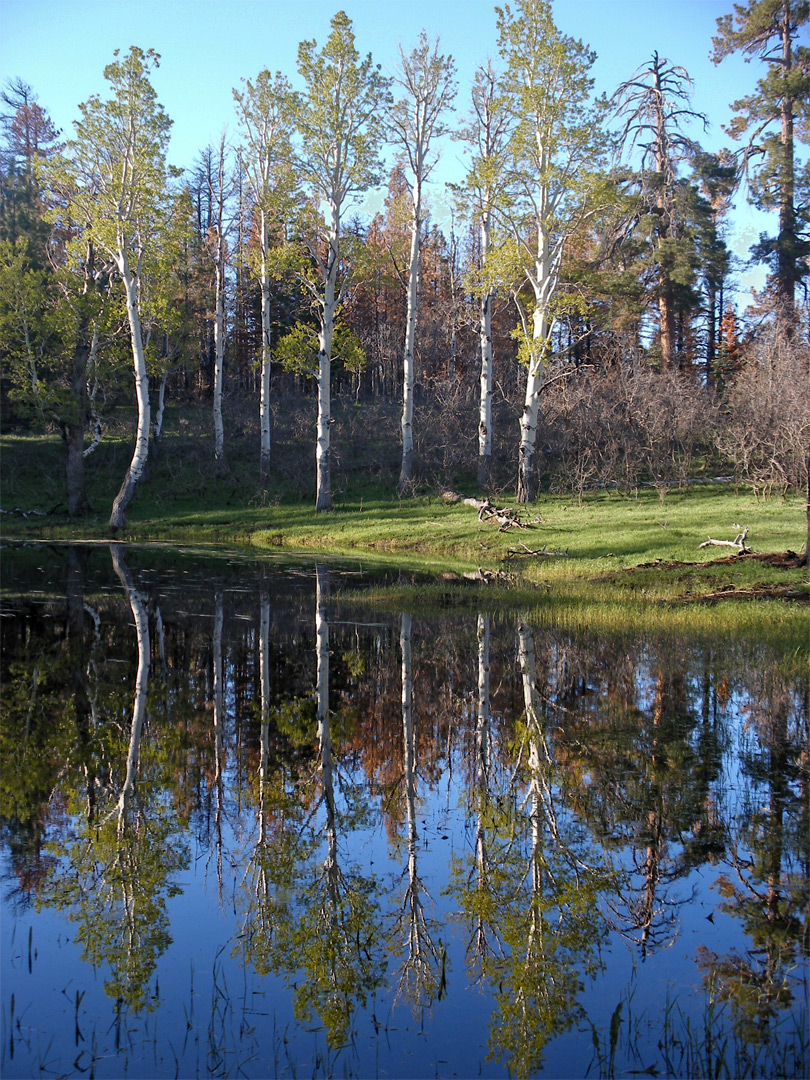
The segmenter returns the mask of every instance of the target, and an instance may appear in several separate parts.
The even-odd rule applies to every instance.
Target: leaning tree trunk
[[[118,269],[125,286],[127,311],[130,328],[138,418],[135,446],[130,464],[121,487],[113,503],[109,526],[112,532],[123,530],[126,525],[126,512],[134,496],[138,484],[143,476],[148,456],[150,429],[150,413],[149,388],[138,305],[137,282],[131,271],[126,253],[119,253],[117,260]]]

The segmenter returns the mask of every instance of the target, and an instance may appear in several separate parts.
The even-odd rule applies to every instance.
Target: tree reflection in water
[[[129,1072],[147,1071],[160,1052],[182,1073],[200,1071],[185,1022],[198,1040],[228,1040],[236,1059],[211,1051],[205,1068],[259,1076],[279,1071],[279,1033],[289,1067],[300,1071],[318,1030],[329,1047],[323,1070],[430,1075],[445,1071],[570,1075],[647,1068],[686,1075],[724,1072],[718,1049],[732,1037],[776,1073],[793,1073],[807,1048],[801,1037],[808,945],[808,680],[785,648],[667,636],[592,635],[501,614],[392,615],[342,595],[340,569],[209,563],[197,587],[183,564],[150,568],[142,552],[71,548],[44,604],[41,555],[33,567],[36,600],[21,590],[4,601],[1,833],[12,878],[5,902],[12,927],[32,909],[59,913],[115,1003],[112,1026],[95,1003],[94,1039],[114,1038],[106,1053],[126,1052]],[[672,1055],[725,1008],[731,1025],[694,1066]],[[89,1010],[94,986],[78,964],[40,989],[47,1025],[60,1023],[49,985],[71,986]],[[138,1020],[160,1002],[167,1043],[137,1057]],[[200,919],[192,938],[209,959],[190,992],[176,973],[193,967],[185,911]],[[38,971],[31,952],[26,982],[19,980],[11,947],[6,972],[17,1009]],[[668,1043],[663,1016],[669,992],[689,1025]],[[213,979],[211,1019],[199,1018],[193,1007],[205,978]],[[16,1026],[14,1067],[37,1072]],[[682,992],[703,978],[708,1001]],[[225,984],[244,987],[241,1015]],[[191,842],[205,874],[189,874]],[[757,1074],[735,1050],[736,1071]]]
[[[103,716],[96,735],[100,760],[107,763],[106,782],[101,783],[98,797],[88,798],[86,814],[75,821],[76,838],[55,840],[52,851],[57,860],[37,898],[38,905],[59,908],[78,926],[76,937],[83,947],[83,958],[96,966],[110,968],[104,987],[108,995],[116,999],[117,1009],[152,1010],[158,1002],[148,987],[160,956],[172,944],[166,902],[177,890],[171,879],[188,864],[188,850],[171,807],[163,800],[159,761],[144,770],[141,759],[142,733],[147,716],[150,646],[147,606],[135,583],[120,546],[110,545],[113,568],[125,592],[135,624],[137,664],[127,738],[123,737],[125,726]],[[122,778],[120,765],[124,741],[126,745]],[[146,784],[139,782],[145,770],[149,773]],[[85,721],[80,715],[80,731]]]

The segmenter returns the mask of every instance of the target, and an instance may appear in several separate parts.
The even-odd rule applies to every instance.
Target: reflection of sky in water
[[[144,557],[131,552],[130,563],[150,615],[152,650],[150,712],[141,747],[142,768],[153,776],[161,749],[186,725],[201,770],[184,839],[188,863],[170,879],[181,891],[166,901],[171,940],[148,984],[156,1009],[138,1015],[124,1007],[117,1023],[114,1002],[104,993],[109,971],[86,964],[75,941],[77,925],[50,909],[6,908],[2,922],[3,992],[3,1076],[22,1077],[45,1071],[75,1076],[92,1065],[97,1076],[276,1075],[508,1075],[508,1061],[487,1061],[494,1002],[491,985],[476,986],[466,956],[472,929],[449,885],[452,858],[474,870],[476,816],[469,811],[470,742],[477,712],[475,614],[414,619],[414,716],[417,733],[416,865],[430,938],[446,952],[447,994],[416,1013],[395,993],[408,924],[390,930],[401,913],[409,880],[406,814],[394,841],[383,814],[392,794],[370,786],[363,760],[341,749],[338,720],[344,701],[350,713],[359,678],[339,687],[341,657],[361,644],[369,673],[386,685],[390,745],[401,751],[399,616],[350,612],[329,600],[333,730],[338,820],[352,786],[369,797],[369,815],[356,831],[338,831],[338,862],[347,882],[373,881],[379,929],[386,929],[388,982],[352,1015],[349,1043],[329,1048],[317,1014],[303,1022],[294,1013],[294,994],[304,975],[258,975],[248,959],[250,862],[259,841],[257,811],[251,792],[259,756],[253,680],[246,697],[244,683],[258,650],[259,584],[217,580],[224,597],[225,754],[221,849],[216,846],[211,695],[212,584],[218,573],[204,570],[198,588],[191,573],[140,572]],[[621,684],[604,640],[590,661],[587,640],[537,628],[534,635],[541,693],[555,702],[548,716],[573,731],[571,747],[586,743],[597,751],[578,781],[583,789],[608,780],[641,803],[617,817],[611,856],[638,889],[645,823],[632,815],[655,807],[655,777],[644,760],[624,775],[600,776],[598,750],[616,735],[604,719],[615,708],[621,725],[634,715],[630,735],[646,747],[660,741],[663,805],[677,797],[677,755],[700,755],[706,725],[718,732],[722,775],[708,784],[723,821],[763,794],[740,767],[740,751],[756,754],[759,741],[747,715],[758,683],[749,658],[681,639],[622,642],[620,665],[632,663],[631,710],[623,712],[615,697]],[[673,999],[695,1030],[702,1030],[703,988],[695,954],[702,945],[720,955],[749,948],[738,917],[720,911],[715,882],[724,866],[703,861],[655,893],[673,920],[659,944],[643,954],[616,930],[592,942],[606,968],[592,980],[582,975],[577,998],[583,1014],[545,1047],[546,1076],[596,1075],[591,1024],[604,1044],[618,1002],[638,1020],[639,1061],[626,1048],[616,1071],[655,1063],[663,1008]],[[314,690],[314,574],[308,569],[272,580],[273,690],[276,702]],[[502,789],[515,765],[496,758],[524,708],[513,617],[500,614],[492,623],[493,787]],[[134,678],[134,630],[122,590],[112,589],[100,559],[85,582],[85,602],[100,605],[105,654],[96,661]],[[166,722],[159,697],[163,677],[181,701],[186,660],[194,667],[188,680],[203,707]],[[328,852],[323,804],[308,804],[318,849],[301,872],[305,881],[320,874]],[[661,670],[674,671],[677,697],[659,727],[652,723]],[[665,820],[662,854],[669,869],[678,863],[690,840],[691,821],[680,836]],[[584,831],[582,817],[568,809],[557,784],[552,784],[561,836]],[[703,692],[725,675],[731,676],[729,696],[702,717]],[[582,694],[565,697],[578,654],[586,658]],[[160,603],[169,665],[164,671],[158,655],[155,607]],[[426,757],[427,733],[441,729],[435,753],[451,755],[438,766]],[[525,782],[513,796],[513,813],[528,814]],[[8,897],[16,876],[3,849],[4,896]],[[64,603],[51,597],[54,623],[64,623]],[[61,572],[48,566],[46,575],[57,598]],[[453,692],[446,707],[430,696],[442,694],[452,677]],[[527,858],[529,833],[512,845]],[[397,762],[378,761],[376,766],[396,775]],[[636,834],[635,852],[619,845]],[[546,829],[546,851],[555,849]],[[591,838],[588,859],[598,852]]]

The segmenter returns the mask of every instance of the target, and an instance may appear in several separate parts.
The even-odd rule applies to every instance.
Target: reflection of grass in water
[[[389,611],[407,610],[416,615],[442,615],[450,611],[479,612],[519,617],[533,625],[620,636],[643,633],[684,635],[698,642],[702,639],[736,646],[748,643],[759,651],[768,649],[790,667],[806,665],[810,659],[810,641],[807,634],[807,606],[778,600],[730,601],[719,604],[664,603],[649,598],[642,587],[637,593],[614,588],[611,584],[579,582],[547,589],[465,584],[444,581],[418,585],[373,587],[343,598]]]
[[[707,1077],[740,1080],[747,1078],[795,1078],[806,1076],[810,1041],[806,1014],[786,1016],[769,1028],[768,1036],[756,1043],[743,1039],[735,1029],[728,1005],[706,998],[703,1017],[696,1022],[684,1012],[677,1000],[667,999],[661,1018],[652,1018],[646,1010],[633,1011],[633,991],[616,1005],[608,1032],[601,1034],[591,1022],[595,1061],[588,1074],[611,1078],[628,1074],[702,1079]]]

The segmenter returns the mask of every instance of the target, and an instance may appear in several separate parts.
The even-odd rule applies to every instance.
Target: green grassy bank
[[[297,468],[294,460],[281,463],[266,490],[256,490],[255,467],[235,460],[223,477],[216,477],[203,447],[179,435],[163,444],[129,510],[127,541],[209,544],[357,555],[400,561],[447,574],[468,574],[482,568],[532,585],[586,582],[656,600],[712,597],[730,591],[759,595],[807,595],[807,574],[788,559],[737,558],[732,548],[699,546],[708,537],[732,541],[739,525],[748,529],[748,545],[755,554],[772,556],[803,551],[806,533],[805,503],[799,496],[762,500],[729,484],[701,483],[663,494],[643,489],[633,493],[591,492],[580,504],[572,497],[543,495],[534,506],[517,508],[507,495],[497,496],[497,505],[515,508],[528,527],[501,531],[495,523],[480,520],[474,508],[427,491],[408,498],[395,497],[391,480],[357,478],[346,491],[336,493],[334,510],[316,515],[311,497],[303,497],[289,474]],[[87,472],[91,515],[75,522],[67,518],[64,497],[64,450],[58,437],[6,435],[0,441],[0,469],[3,537],[24,539],[103,540],[109,537],[107,523],[110,506],[127,464],[130,447],[126,439],[104,446]],[[472,484],[466,487],[456,484],[461,495],[475,494]]]

